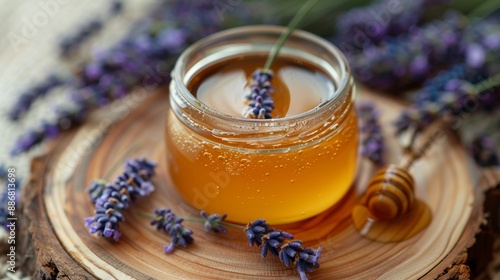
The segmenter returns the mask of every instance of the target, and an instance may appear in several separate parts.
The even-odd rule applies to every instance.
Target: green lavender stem
[[[285,32],[282,32],[276,43],[272,48],[269,54],[262,72],[268,72],[270,68],[272,63],[276,57],[284,43],[298,24],[304,17],[314,6],[319,0],[308,0],[300,9],[297,13],[292,19],[286,28]]]
[[[246,227],[242,226],[239,225],[226,222],[219,222],[219,224],[230,227],[237,229],[239,229],[244,230],[245,228]],[[184,218],[184,221],[196,222],[201,223],[205,223],[206,221],[206,220],[201,218],[197,218],[187,217],[189,218]]]
[[[500,85],[500,73],[498,73],[492,76],[487,79],[475,84],[475,91],[476,93],[480,93],[491,88],[495,87]]]
[[[500,9],[500,1],[496,0],[488,0],[480,4],[471,11],[468,16],[471,17],[483,18],[487,16],[497,10]]]
[[[181,217],[185,220],[184,221],[201,223],[205,223],[207,221],[206,220],[201,218],[187,217]],[[237,229],[243,230],[246,228],[243,226],[231,223],[225,222],[219,222],[219,224]],[[157,217],[157,216],[151,213],[149,213],[141,211],[137,211],[138,214],[144,217],[150,218],[153,219]]]
[[[486,79],[481,81],[474,84],[474,95],[477,95],[487,90],[500,85],[500,73],[498,73]],[[415,142],[418,131],[419,130],[415,129],[410,133],[412,133],[410,142],[409,143],[405,148],[407,151],[411,151]]]

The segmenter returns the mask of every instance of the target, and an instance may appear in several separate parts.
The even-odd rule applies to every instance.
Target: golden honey
[[[274,119],[257,120],[243,118],[240,113],[245,106],[244,98],[253,71],[263,66],[266,56],[282,29],[277,27],[246,27],[224,32],[205,39],[192,46],[180,57],[172,74],[170,105],[166,126],[166,139],[168,172],[177,190],[187,203],[211,213],[228,213],[228,220],[244,223],[263,217],[271,224],[283,224],[308,218],[324,211],[343,198],[349,190],[355,175],[357,155],[357,122],[353,104],[353,86],[345,59],[336,48],[320,38],[305,32],[295,31],[271,67],[274,73],[272,84],[275,90],[272,94],[276,107],[272,112]]]

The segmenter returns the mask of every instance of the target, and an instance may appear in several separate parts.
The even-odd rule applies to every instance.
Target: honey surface
[[[271,95],[275,103],[275,109],[270,113],[274,117],[282,117],[294,115],[305,112],[312,109],[323,101],[327,99],[329,94],[334,91],[334,85],[323,73],[302,67],[300,64],[284,60],[277,60],[273,65],[272,69],[275,76],[271,81],[274,91]],[[240,59],[224,65],[209,72],[205,78],[203,74],[191,84],[191,92],[196,92],[196,97],[204,103],[220,112],[235,116],[240,116],[246,104],[245,95],[250,92],[249,87],[249,83],[253,72],[264,65],[265,59],[261,57],[255,57],[250,59]]]

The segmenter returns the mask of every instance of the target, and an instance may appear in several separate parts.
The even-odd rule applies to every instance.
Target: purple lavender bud
[[[467,65],[474,68],[478,68],[482,66],[485,62],[485,53],[483,49],[480,45],[476,44],[472,44],[467,47],[466,52],[466,61]]]
[[[321,255],[320,253],[322,249],[321,245],[318,249],[306,248],[299,252],[298,257],[299,255],[298,260],[296,266],[301,278],[301,280],[306,280],[308,279],[306,275],[307,272],[312,272],[316,269],[319,268],[319,259]]]
[[[282,244],[286,239],[292,239],[294,238],[292,234],[279,230],[274,230],[267,234],[262,237],[261,254],[261,255],[264,259],[267,255],[268,251],[271,252],[272,255],[277,256],[279,255],[279,251]]]
[[[269,93],[273,92],[270,82],[273,77],[272,71],[264,72],[260,69],[255,71],[252,75],[252,84],[250,88],[251,93],[246,95],[245,98],[250,101],[241,114],[246,118],[261,119],[269,119],[273,117],[270,113],[274,107],[274,101],[269,95]]]
[[[61,56],[68,56],[85,41],[103,28],[103,22],[99,19],[94,19],[82,26],[80,28],[77,32],[70,35],[60,40],[59,47]]]
[[[393,38],[387,38],[376,45],[369,45],[364,47],[359,54],[354,54],[349,56],[353,72],[360,81],[371,87],[383,90],[396,90],[420,83],[425,80],[430,73],[463,58],[461,47],[463,32],[466,26],[460,15],[449,13],[441,20],[435,21],[419,28],[412,28],[408,34]]]
[[[266,234],[272,231],[272,230],[264,219],[259,219],[251,223],[248,223],[244,230],[250,246],[257,244],[259,247],[262,243],[262,237]]]
[[[362,137],[362,142],[361,155],[367,158],[377,165],[384,165],[384,158],[383,156],[385,149],[384,139],[382,129],[378,119],[378,113],[372,103],[360,103],[357,107],[361,127]]]
[[[108,186],[110,186],[105,181],[101,180],[94,180],[96,181],[92,181],[91,185],[87,191],[89,195],[90,200],[95,206],[96,201],[101,197]]]
[[[302,249],[302,241],[300,240],[294,240],[296,241],[289,242],[282,246],[279,255],[280,260],[289,268],[291,264],[295,262],[295,261],[298,256],[298,251],[299,253]]]
[[[186,44],[186,39],[187,41],[188,36],[184,30],[175,28],[170,28],[161,32],[158,36],[158,42],[161,47],[173,51],[171,52],[176,52],[181,50]]]
[[[95,216],[85,218],[85,225],[89,230],[89,234],[96,234],[99,236],[103,236],[112,239],[117,242],[122,234],[119,231],[119,223],[124,221],[123,215],[117,210],[112,208],[112,205],[108,205],[107,207],[102,207],[96,208],[95,212]]]
[[[206,230],[212,232],[216,233],[220,233],[220,232],[224,233],[228,230],[220,223],[224,222],[224,221],[227,216],[226,214],[221,215],[217,214],[213,214],[209,215],[204,211],[200,211],[200,215],[205,221],[204,226]]]
[[[18,99],[15,105],[14,105],[9,113],[9,118],[12,120],[17,120],[30,109],[33,102],[39,98],[46,96],[49,92],[63,84],[66,81],[62,78],[54,74],[52,74],[35,86],[25,91]]]
[[[156,218],[151,221],[151,225],[156,225],[157,230],[161,230],[167,232],[171,237],[171,241],[169,245],[164,247],[165,253],[171,253],[174,249],[175,245],[185,247],[189,244],[195,240],[191,236],[193,232],[189,229],[182,226],[183,219],[176,217],[174,213],[172,213],[170,209],[163,208],[161,209],[155,209],[154,211]]]

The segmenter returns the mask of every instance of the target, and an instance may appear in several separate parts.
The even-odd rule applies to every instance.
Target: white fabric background
[[[93,50],[97,48],[107,48],[124,35],[132,24],[147,13],[154,4],[155,0],[124,0],[124,10],[117,16],[108,19],[111,1],[45,0],[14,1],[0,0],[0,159],[0,163],[8,167],[15,167],[17,177],[23,178],[25,182],[29,174],[29,163],[31,158],[44,152],[46,148],[44,144],[30,152],[16,157],[10,157],[9,152],[13,144],[23,131],[38,124],[42,118],[53,118],[53,107],[66,101],[63,97],[64,89],[59,90],[35,102],[33,109],[27,116],[18,122],[10,122],[6,115],[20,93],[45,77],[51,72],[62,73],[69,73],[79,63],[88,59]],[[61,60],[58,55],[58,43],[63,36],[73,33],[94,18],[104,19],[104,28],[87,42],[82,47],[71,59]],[[22,268],[17,267],[18,273],[14,274],[6,273],[6,267],[5,255],[0,255],[0,279],[20,279]]]

